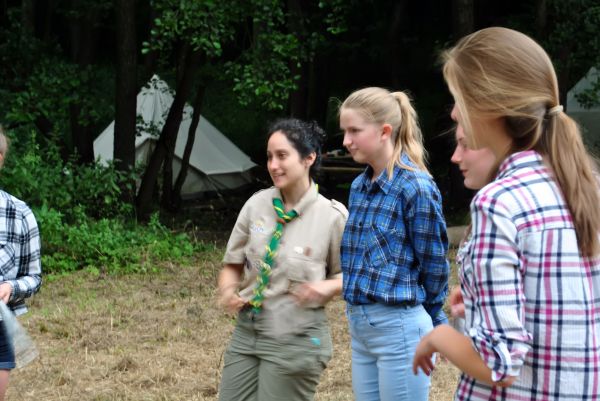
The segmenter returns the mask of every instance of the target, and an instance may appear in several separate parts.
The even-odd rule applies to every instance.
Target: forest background
[[[563,105],[567,91],[590,67],[600,65],[600,0],[528,0],[522,1],[444,0],[322,0],[192,0],[1,0],[0,5],[0,120],[12,141],[12,149],[0,178],[2,188],[27,202],[33,208],[42,228],[45,270],[52,273],[92,268],[102,271],[124,270],[143,271],[157,259],[193,255],[203,241],[189,241],[189,232],[171,236],[172,221],[192,228],[202,221],[219,221],[221,230],[228,227],[212,206],[190,218],[180,194],[187,161],[184,157],[181,177],[174,178],[171,163],[183,107],[188,102],[261,166],[255,171],[264,177],[264,134],[268,122],[282,115],[317,120],[328,132],[326,151],[342,147],[336,113],[339,102],[353,90],[367,85],[407,91],[413,96],[424,134],[431,170],[444,196],[448,221],[461,222],[471,194],[463,188],[460,173],[448,162],[453,147],[452,124],[447,115],[452,103],[440,73],[439,54],[459,38],[479,28],[496,25],[512,27],[535,37],[549,52],[558,72]],[[142,128],[136,115],[135,96],[153,74],[159,74],[176,92],[175,99],[148,165],[135,167],[135,137]],[[107,167],[95,163],[93,151],[94,138],[114,119],[115,123],[114,164]],[[323,187],[325,194],[348,186],[351,178],[343,177]],[[598,90],[591,90],[583,98],[590,105],[598,104]],[[234,201],[223,214],[229,217],[238,213]],[[134,190],[136,179],[141,188]]]
[[[592,66],[600,67],[600,0],[186,0],[0,0],[0,121],[12,143],[0,176],[0,187],[31,205],[42,233],[43,290],[30,302],[31,311],[21,320],[39,347],[40,358],[12,376],[8,397],[14,400],[215,400],[223,351],[234,323],[214,306],[215,284],[225,241],[241,206],[253,190],[270,184],[265,169],[265,131],[269,121],[286,115],[315,120],[327,130],[326,151],[342,148],[336,111],[340,101],[356,88],[375,86],[408,91],[414,98],[429,154],[429,166],[443,195],[446,218],[451,225],[464,223],[471,193],[463,188],[461,174],[449,161],[454,142],[449,112],[453,103],[441,76],[439,54],[464,35],[487,26],[507,26],[530,34],[548,50],[558,73],[562,105],[566,105],[566,93]],[[257,163],[255,184],[240,193],[216,193],[192,202],[181,199],[182,176],[175,176],[170,166],[185,103],[193,106],[196,118],[204,116]],[[154,132],[158,142],[148,165],[135,167],[135,138],[145,128],[136,114],[136,95],[155,73],[175,89],[175,98],[163,129]],[[316,400],[351,400],[349,341],[341,299],[328,306],[336,353],[319,386]],[[115,125],[114,163],[107,166],[94,161],[93,140],[114,119]],[[458,372],[442,362],[434,377],[431,400],[451,400]],[[352,175],[326,176],[320,190],[344,202]],[[600,104],[600,81],[577,99],[589,107]]]

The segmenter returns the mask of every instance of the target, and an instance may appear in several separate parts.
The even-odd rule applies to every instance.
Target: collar
[[[314,181],[311,180],[311,184],[309,188],[301,198],[297,204],[293,208],[298,214],[300,216],[317,200],[319,195],[317,186]],[[278,198],[283,200],[282,194],[278,188],[274,187],[275,191],[274,190],[273,198]]]
[[[371,188],[375,185],[380,188],[383,193],[388,194],[391,190],[395,182],[402,173],[405,170],[396,164],[395,163],[391,178],[389,177],[387,167],[382,171],[374,181],[370,181],[373,174],[373,170],[371,166],[367,166],[361,177],[360,185],[363,190],[367,192],[373,189]],[[404,165],[408,165],[412,167],[415,167],[406,154],[402,152],[401,160]]]
[[[515,170],[527,167],[533,167],[543,165],[543,161],[542,157],[539,153],[534,150],[527,150],[514,153],[508,156],[500,165],[496,179],[505,177],[509,175]]]

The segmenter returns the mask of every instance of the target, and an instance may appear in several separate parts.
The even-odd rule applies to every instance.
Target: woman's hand
[[[235,285],[231,285],[222,289],[219,287],[219,293],[218,302],[219,306],[223,308],[227,313],[235,315],[246,305],[246,301],[239,296],[237,292],[237,282]]]
[[[323,306],[336,295],[340,293],[341,289],[341,278],[323,280],[321,281],[304,283],[298,286],[291,291],[292,295],[295,297],[298,304],[306,307]]]
[[[452,289],[450,293],[449,298],[450,310],[453,317],[457,317],[464,318],[465,316],[465,309],[463,297],[461,292],[460,285]]]
[[[437,351],[430,340],[430,335],[426,335],[426,336],[422,338],[416,349],[414,356],[413,363],[413,372],[415,375],[418,374],[418,370],[419,368],[429,377],[434,369],[433,354]]]
[[[6,304],[8,304],[10,297],[12,293],[12,286],[9,282],[4,282],[0,284],[0,300]]]

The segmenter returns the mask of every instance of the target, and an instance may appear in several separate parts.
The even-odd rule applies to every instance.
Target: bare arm
[[[219,291],[218,301],[219,305],[224,308],[228,312],[234,314],[238,312],[246,303],[238,294],[237,292],[243,269],[243,264],[225,264],[219,274],[218,281],[218,293]]]
[[[464,373],[477,380],[492,386],[509,387],[517,378],[511,375],[501,382],[496,382],[492,381],[492,371],[485,363],[473,347],[470,339],[452,328],[451,326],[443,324],[438,326],[431,332],[421,340],[416,350],[413,362],[413,371],[416,375],[420,367],[426,375],[430,375],[433,368],[431,357],[434,352],[439,352]]]

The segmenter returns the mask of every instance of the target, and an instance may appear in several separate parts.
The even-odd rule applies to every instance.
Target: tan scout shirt
[[[340,259],[340,243],[348,213],[342,204],[334,200],[329,200],[319,194],[314,183],[293,209],[300,215],[284,226],[281,240],[277,251],[269,285],[265,292],[264,308],[269,310],[269,305],[274,305],[283,297],[287,297],[289,290],[299,283],[317,281],[341,276]],[[244,264],[244,272],[239,289],[240,296],[247,301],[252,298],[261,262],[264,258],[266,250],[276,226],[276,216],[272,202],[273,198],[282,198],[278,188],[272,187],[256,193],[246,202],[239,215],[229,240],[223,260],[223,264]]]

